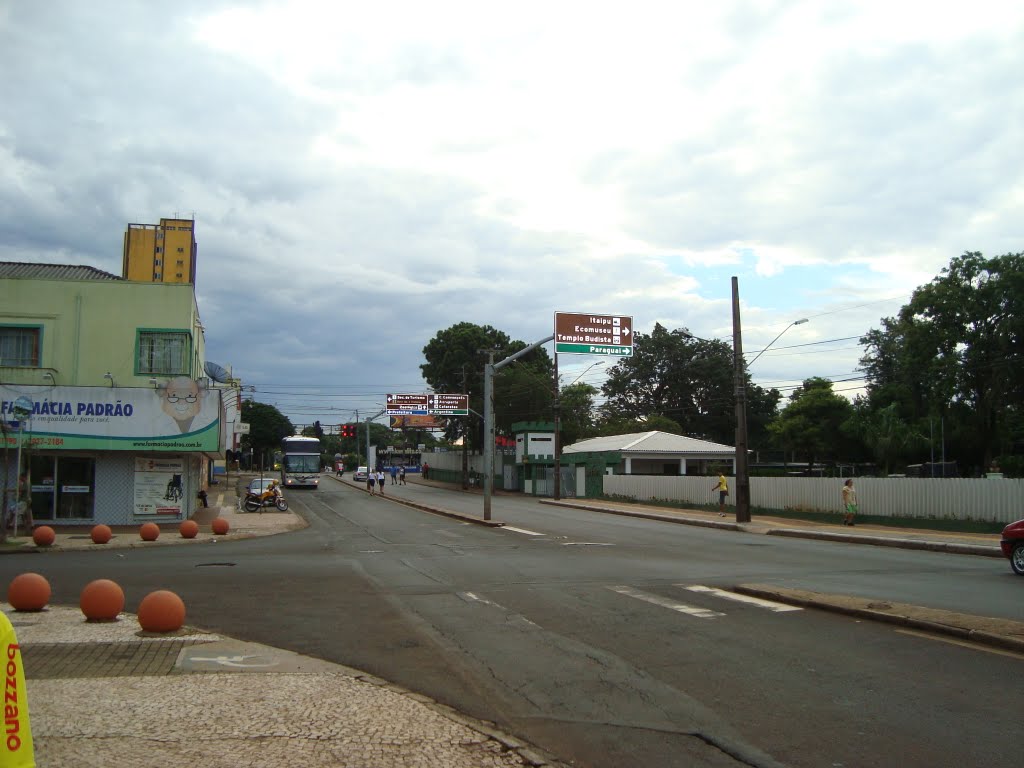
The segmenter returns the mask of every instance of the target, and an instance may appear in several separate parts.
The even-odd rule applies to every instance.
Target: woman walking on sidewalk
[[[854,516],[858,513],[857,497],[852,478],[846,480],[842,489],[842,502],[844,510],[844,517],[843,524],[849,526],[854,526]]]

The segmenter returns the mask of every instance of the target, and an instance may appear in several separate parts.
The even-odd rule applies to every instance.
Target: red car
[[[1019,575],[1024,575],[1024,520],[1020,520],[1006,526],[1002,532],[1002,538],[1000,544],[1003,553],[1010,561],[1012,570]]]

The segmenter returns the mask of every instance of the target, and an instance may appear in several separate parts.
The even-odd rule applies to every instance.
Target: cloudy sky
[[[124,227],[177,215],[195,218],[199,253],[197,290],[210,359],[234,370],[260,401],[275,403],[297,423],[339,423],[381,408],[386,392],[424,392],[422,347],[439,331],[461,321],[489,324],[528,344],[551,334],[555,311],[631,315],[638,330],[685,327],[699,337],[732,339],[731,276],[738,277],[747,360],[797,318],[810,322],[790,328],[751,368],[756,382],[786,390],[808,376],[826,376],[849,395],[857,386],[858,337],[898,310],[914,291],[967,249],[993,255],[1024,250],[1024,5],[1018,2],[802,1],[676,2],[293,2],[0,0],[0,260],[84,264],[120,274]],[[568,382],[598,359],[564,354],[558,362]],[[599,387],[604,369],[599,365],[582,376]]]

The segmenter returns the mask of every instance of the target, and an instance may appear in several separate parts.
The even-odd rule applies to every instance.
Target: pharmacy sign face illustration
[[[165,413],[177,422],[180,432],[184,433],[189,431],[194,418],[199,414],[202,407],[202,399],[204,392],[198,386],[197,382],[187,377],[177,377],[169,381],[160,391],[162,395],[162,407]]]

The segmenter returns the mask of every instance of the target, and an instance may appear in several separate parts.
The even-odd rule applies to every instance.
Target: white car
[[[365,466],[358,466],[353,476],[353,479],[358,482],[364,482],[367,480],[368,468]]]
[[[258,495],[262,494],[267,489],[271,482],[278,482],[277,478],[263,477],[253,479],[248,485],[248,492]]]

